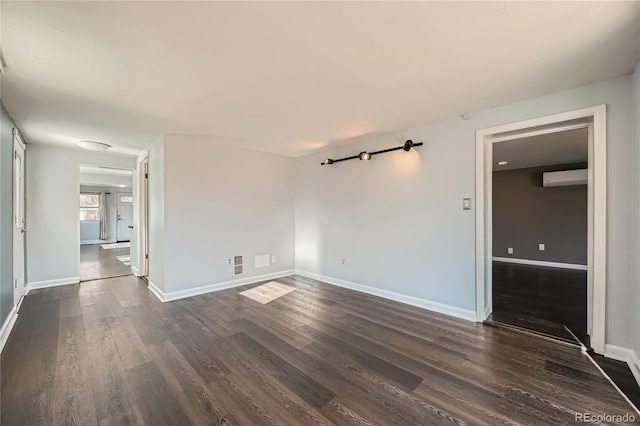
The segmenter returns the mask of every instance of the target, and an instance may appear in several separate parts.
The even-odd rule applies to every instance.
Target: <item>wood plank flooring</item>
[[[95,425],[299,425],[556,424],[574,423],[576,413],[634,414],[626,402],[578,349],[516,333],[469,322],[296,276],[277,280],[297,289],[265,306],[238,293],[252,287],[248,285],[163,304],[156,299],[138,278],[129,276],[33,291],[24,300],[16,325],[1,356],[1,425]]]
[[[493,308],[491,320],[527,329],[573,343],[575,338],[563,327],[568,327],[585,345],[589,346],[587,335],[587,271],[514,264],[501,262],[493,262],[492,274],[493,288],[492,292]]]
[[[128,256],[131,248],[103,249],[100,244],[80,245],[81,258],[80,263],[80,280],[84,281],[108,278],[131,274],[131,266],[125,264],[116,258],[119,256]]]

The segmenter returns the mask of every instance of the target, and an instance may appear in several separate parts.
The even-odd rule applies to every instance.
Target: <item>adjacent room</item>
[[[438,2],[6,1],[0,2],[0,425],[233,425],[640,424],[640,102],[640,1],[521,2],[517,1]]]
[[[133,198],[132,194],[133,174],[132,170],[82,165],[79,169],[79,177],[80,265],[80,282],[85,281],[109,278],[131,274],[130,249],[131,234],[133,227]]]
[[[588,250],[588,145],[590,126],[585,127],[510,140],[493,144],[493,265],[493,312],[490,318],[499,323],[520,327],[576,344],[574,336],[588,346],[587,336]]]

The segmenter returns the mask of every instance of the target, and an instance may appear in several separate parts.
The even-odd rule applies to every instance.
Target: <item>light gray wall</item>
[[[294,269],[294,210],[293,159],[281,156],[220,145],[203,137],[166,135],[165,140],[165,284],[165,291],[170,292],[234,280],[232,269],[227,260],[234,255],[243,255],[246,262],[243,278]],[[254,269],[254,256],[265,254],[277,256],[277,263],[265,268]]]
[[[14,304],[13,291],[13,222],[12,181],[13,133],[14,123],[1,101],[0,103],[1,115],[0,120],[0,325],[4,323]]]
[[[607,136],[608,140],[608,177],[607,343],[628,346],[637,328],[632,319],[637,306],[630,296],[634,293],[635,273],[634,240],[629,224],[634,223],[633,199],[634,153],[631,106],[631,77],[627,76],[471,114],[468,120],[456,118],[390,134],[353,140],[349,145],[296,159],[296,268],[475,311],[475,211],[462,211],[462,198],[475,196],[475,130],[601,104],[608,104]],[[370,151],[400,145],[406,139],[424,141],[425,145],[410,153],[396,152],[379,156],[368,162],[354,160],[327,167],[319,164],[324,157],[336,158],[355,154],[365,149]],[[340,263],[340,258],[347,258],[345,266]]]
[[[79,229],[78,220],[79,198],[79,164],[90,164],[126,168],[135,168],[135,159],[131,157],[73,149],[39,145],[30,145],[28,149],[27,168],[27,282],[34,282],[74,278],[79,276]]]
[[[634,128],[635,162],[636,160],[635,179],[635,217],[636,221],[633,236],[635,244],[635,263],[636,267],[635,274],[635,278],[633,281],[633,286],[635,290],[635,297],[631,297],[631,300],[635,300],[634,304],[635,308],[633,310],[636,316],[634,323],[635,336],[632,336],[634,343],[631,347],[635,349],[637,357],[640,357],[640,308],[640,276],[640,262],[636,261],[640,258],[640,64],[638,64],[632,77],[633,118]]]
[[[587,168],[587,163],[582,163],[499,171],[493,171],[493,256],[501,257],[587,265],[587,185],[582,185],[555,187],[543,187],[542,174],[548,172]],[[538,243],[545,243],[545,251],[539,251]],[[514,248],[514,254],[508,254],[508,247]]]
[[[89,186],[104,185],[115,187],[122,184],[127,188],[132,188],[133,176],[107,175],[103,174],[89,173],[80,173],[80,180],[81,184],[84,184]]]
[[[106,197],[107,223],[107,240],[116,240],[116,235],[117,216],[116,209],[116,194],[118,191],[123,192],[130,191],[130,189],[122,188],[118,188],[100,187],[81,185],[79,190],[82,192],[90,192],[94,193],[107,192],[111,192]],[[100,221],[80,221],[80,242],[95,240],[99,239],[100,229]]]
[[[149,234],[149,271],[148,280],[162,291],[165,291],[165,218],[165,161],[165,148],[164,139],[149,147],[149,178],[148,182],[149,196],[148,228]]]

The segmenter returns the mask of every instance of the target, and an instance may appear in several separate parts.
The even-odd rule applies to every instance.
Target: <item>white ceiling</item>
[[[588,136],[587,129],[580,129],[553,133],[517,139],[493,144],[493,157],[494,163],[493,170],[497,171],[533,167],[588,162]],[[496,165],[500,161],[508,161],[507,165]]]
[[[2,51],[6,70],[2,77],[2,100],[30,143],[73,145],[78,139],[97,140],[113,145],[112,152],[136,153],[167,133],[211,135],[211,140],[291,156],[303,155],[336,142],[371,133],[385,133],[631,73],[639,58],[640,11],[639,2],[231,2],[42,2],[2,2]]]

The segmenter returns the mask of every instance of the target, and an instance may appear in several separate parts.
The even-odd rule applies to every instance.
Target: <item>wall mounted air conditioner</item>
[[[588,169],[580,169],[576,170],[572,170],[552,172],[547,172],[543,173],[543,186],[546,187],[567,186],[576,185],[585,185],[588,181]]]

